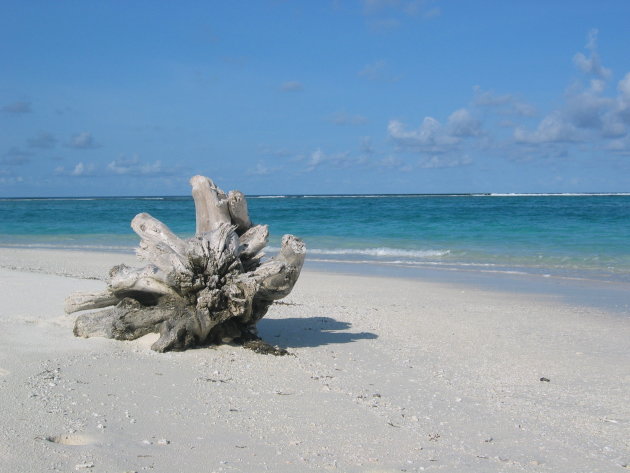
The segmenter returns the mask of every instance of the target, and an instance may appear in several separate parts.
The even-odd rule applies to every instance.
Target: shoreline
[[[320,264],[306,261],[305,267],[309,270],[325,273],[358,275],[439,283],[467,289],[496,291],[509,295],[540,294],[560,297],[567,304],[588,306],[616,313],[622,316],[630,317],[630,282],[618,281],[512,272],[502,272],[471,270],[464,270],[460,268],[412,268],[401,266],[367,265],[347,263],[327,263]],[[367,272],[360,270],[368,266]]]
[[[73,317],[63,314],[63,299],[72,291],[102,289],[108,269],[119,263],[139,265],[134,255],[98,253],[0,250],[0,346],[0,398],[6,416],[0,428],[0,466],[7,471],[216,471],[282,472],[308,471],[381,472],[459,471],[486,472],[622,472],[630,463],[630,407],[626,401],[630,383],[630,320],[610,310],[566,300],[554,293],[515,292],[443,281],[323,272],[306,268],[291,295],[274,305],[257,326],[263,339],[288,349],[294,356],[270,357],[229,345],[162,354],[149,350],[153,334],[129,343],[99,338],[83,339],[72,336]]]
[[[630,317],[630,282],[618,280],[606,280],[555,275],[526,273],[520,272],[437,267],[411,267],[403,265],[309,260],[308,251],[304,267],[306,271],[357,276],[377,277],[440,283],[471,289],[491,290],[509,294],[539,294],[559,296],[565,303],[578,306],[585,305]],[[140,267],[144,264],[135,255],[134,250],[105,250],[84,248],[21,248],[0,246],[0,268],[20,268],[28,271],[103,280],[113,265],[123,263],[133,267]],[[81,272],[75,274],[71,268],[65,265],[68,254],[81,258],[85,263]]]

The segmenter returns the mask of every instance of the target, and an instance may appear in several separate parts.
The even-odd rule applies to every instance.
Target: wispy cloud
[[[418,128],[409,130],[402,122],[395,120],[390,121],[388,127],[389,138],[394,142],[398,153],[413,153],[421,155],[419,159],[415,164],[402,163],[390,156],[382,164],[389,164],[407,173],[414,169],[429,169],[452,168],[471,165],[474,161],[470,156],[462,151],[463,143],[467,143],[467,149],[473,149],[480,146],[472,143],[468,140],[477,140],[485,134],[481,121],[477,118],[466,108],[462,108],[453,112],[448,118],[446,125],[442,125],[439,121],[432,117],[425,117],[422,123]]]
[[[621,138],[610,140],[606,145],[605,149],[617,155],[630,156],[630,135],[627,135]]]
[[[55,147],[57,140],[52,134],[47,132],[41,131],[35,137],[28,139],[27,143],[30,148],[51,149]]]
[[[436,156],[438,155],[424,158],[418,163],[418,167],[425,169],[431,169],[450,168],[466,166],[473,164],[473,160],[467,155],[451,157],[453,156]]]
[[[83,176],[90,173],[90,165],[86,166],[85,166],[83,162],[79,162],[71,172],[70,174],[73,176]]]
[[[382,33],[397,28],[402,25],[404,21],[413,18],[429,19],[434,18],[440,15],[441,11],[436,1],[428,0],[362,0],[362,10],[363,14],[366,18],[366,24],[373,32]]]
[[[574,56],[574,63],[580,72],[584,73],[588,80],[586,84],[575,82],[567,88],[562,105],[548,113],[539,123],[535,129],[530,131],[524,126],[516,126],[513,135],[515,142],[532,145],[539,144],[568,144],[582,142],[602,149],[622,152],[627,141],[623,139],[627,134],[630,120],[630,72],[618,82],[616,98],[605,95],[609,79],[612,77],[612,71],[602,65],[597,52],[597,30],[590,30],[586,47],[589,52],[589,57],[580,52]]]
[[[0,170],[0,184],[5,185],[13,185],[20,184],[24,182],[24,178],[21,176],[9,176],[5,174],[3,174]]]
[[[395,18],[371,18],[368,22],[369,29],[373,32],[378,33],[382,33],[399,28],[401,24],[401,21]]]
[[[58,176],[81,177],[91,176],[95,175],[96,167],[95,163],[85,163],[81,161],[76,164],[73,168],[67,169],[62,166],[58,166],[54,171],[54,175]]]
[[[588,58],[584,53],[580,52],[576,53],[573,59],[577,67],[584,72],[595,76],[601,79],[608,79],[611,75],[611,70],[603,66],[601,63],[597,49],[597,43],[598,29],[592,29],[588,35],[588,40],[585,48],[590,52],[590,56]]]
[[[359,76],[372,81],[389,82],[398,82],[403,76],[393,74],[390,69],[386,61],[382,60],[378,60],[363,67],[358,73]]]
[[[342,112],[337,112],[329,116],[326,120],[336,125],[361,125],[367,123],[368,121],[367,117],[359,114],[351,114],[341,111]]]
[[[275,169],[270,168],[265,164],[261,161],[257,162],[255,167],[247,170],[247,174],[249,175],[258,176],[264,176],[272,174],[273,170]]]
[[[15,114],[24,114],[32,112],[31,103],[23,101],[15,101],[17,102],[10,103],[2,106],[1,110],[6,113]]]
[[[536,111],[535,107],[517,98],[511,94],[497,94],[492,91],[484,90],[477,86],[473,87],[474,94],[473,101],[473,105],[479,107],[485,107],[497,109],[499,114],[506,115],[511,115],[525,117],[531,117],[535,115]]]
[[[362,154],[367,155],[372,155],[376,152],[375,151],[374,145],[371,137],[367,136],[361,138],[360,143],[359,149]]]
[[[130,157],[122,156],[108,163],[106,167],[107,171],[119,175],[144,176],[168,174],[167,172],[163,167],[161,161],[157,160],[151,163],[146,163],[142,162],[137,154],[135,154]]]
[[[0,159],[0,164],[3,164],[11,166],[18,166],[26,164],[30,162],[31,153],[22,150],[16,147],[11,147]]]
[[[397,170],[401,172],[409,172],[413,170],[413,166],[410,165],[404,160],[399,156],[394,155],[390,154],[374,162],[374,165],[379,168],[387,169],[392,170]]]
[[[363,0],[363,12],[368,15],[373,14],[377,14],[386,11],[398,12],[407,15],[412,16],[421,14],[424,15],[435,15],[436,3],[435,1],[425,0]]]
[[[391,120],[388,125],[388,136],[399,146],[405,148],[423,152],[440,153],[448,151],[455,145],[460,142],[459,138],[448,133],[448,131],[439,121],[432,117],[425,117],[421,125],[416,129],[409,130],[403,123],[397,120]]]
[[[82,132],[72,136],[72,137],[67,144],[68,147],[76,149],[93,149],[101,147],[101,145],[95,141],[95,140],[91,132]]]
[[[285,158],[293,155],[293,153],[286,148],[280,148],[268,145],[262,144],[258,146],[258,150],[260,154],[265,155],[272,156],[278,158]]]
[[[531,120],[539,113],[535,108],[517,95],[510,93],[498,93],[475,86],[470,104],[452,112],[444,122],[427,115],[416,128],[396,119],[390,120],[386,129],[389,139],[395,146],[396,155],[411,153],[421,154],[421,159],[413,167],[427,169],[464,166],[472,163],[471,153],[483,150],[485,157],[491,153],[517,161],[548,158],[557,159],[569,159],[577,152],[581,153],[588,149],[616,155],[630,155],[630,72],[626,73],[616,84],[616,90],[611,92],[612,71],[603,65],[597,53],[597,31],[589,32],[585,53],[579,53],[574,56],[574,63],[580,74],[580,80],[575,80],[566,88],[558,106],[549,110],[536,121]],[[383,164],[390,163],[392,167],[403,166],[390,156]]]
[[[451,114],[448,119],[448,134],[454,137],[470,137],[482,135],[482,125],[480,120],[474,116],[470,111],[465,108],[461,108]]]
[[[348,167],[362,160],[362,158],[353,158],[350,152],[325,153],[320,147],[301,159],[306,163],[305,172],[311,172],[323,165],[332,165],[336,167]]]
[[[619,93],[616,102],[615,107],[615,111],[621,121],[625,123],[630,124],[630,71],[619,82],[617,88]]]
[[[280,90],[284,92],[299,92],[304,90],[303,84],[301,82],[295,81],[287,81],[283,83],[282,83],[280,87]]]
[[[533,132],[521,127],[516,128],[514,132],[514,138],[517,143],[528,143],[532,144],[547,143],[565,143],[581,141],[584,140],[578,129],[568,121],[562,113],[557,111],[547,115]]]

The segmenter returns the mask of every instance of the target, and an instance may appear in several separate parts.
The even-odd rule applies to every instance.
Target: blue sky
[[[630,1],[487,1],[405,0],[93,1],[0,0],[0,196],[188,195],[188,178],[196,173],[211,176],[224,190],[236,188],[251,194],[490,192],[630,192]]]

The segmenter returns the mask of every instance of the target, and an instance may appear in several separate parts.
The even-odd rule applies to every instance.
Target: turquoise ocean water
[[[368,271],[370,267],[455,269],[490,273],[525,274],[630,282],[630,194],[609,194],[605,195],[384,195],[362,196],[249,196],[248,201],[252,221],[269,225],[271,254],[278,245],[283,233],[292,233],[304,239],[308,249],[307,262],[318,264],[350,264]],[[167,224],[174,232],[185,238],[194,232],[194,206],[191,197],[131,197],[127,198],[82,198],[0,199],[0,247],[62,248],[132,252],[139,240],[129,227],[129,222],[138,212],[147,212]]]

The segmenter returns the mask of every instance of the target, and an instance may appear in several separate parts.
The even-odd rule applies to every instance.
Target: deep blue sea
[[[357,196],[251,196],[247,198],[252,221],[269,225],[271,235],[270,248],[277,248],[283,233],[292,233],[304,239],[307,245],[307,263],[346,263],[361,267],[436,268],[498,273],[518,273],[630,282],[630,194],[610,194],[606,195],[387,195]],[[139,240],[128,225],[138,212],[147,212],[164,222],[176,233],[183,237],[192,236],[195,225],[194,205],[191,197],[131,197],[127,198],[80,198],[0,199],[0,246],[19,247],[86,249],[132,252]]]

